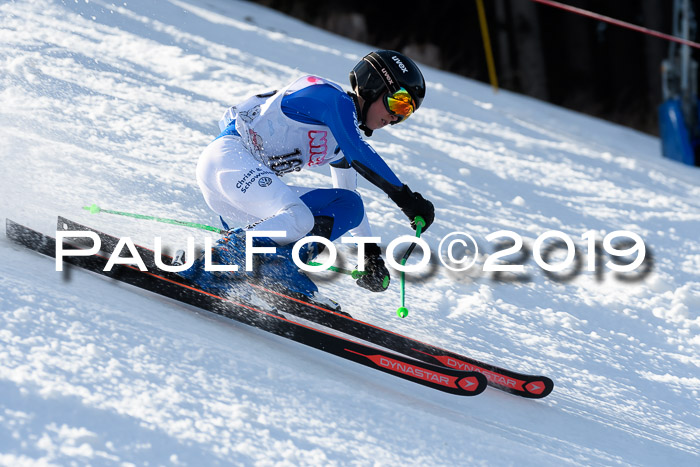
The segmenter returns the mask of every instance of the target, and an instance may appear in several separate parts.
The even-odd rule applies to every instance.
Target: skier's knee
[[[348,222],[350,225],[349,229],[359,226],[364,216],[365,212],[364,205],[361,197],[356,191],[345,190],[344,195],[346,199],[345,201],[347,208],[348,218]]]
[[[299,203],[290,206],[286,208],[287,214],[291,220],[288,225],[286,238],[291,242],[298,240],[304,236],[313,229],[315,221],[313,214],[305,204]]]

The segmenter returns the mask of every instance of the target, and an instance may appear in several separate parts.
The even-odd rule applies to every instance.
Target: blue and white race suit
[[[258,95],[228,109],[219,123],[222,132],[201,154],[197,167],[197,181],[208,205],[224,220],[256,230],[284,230],[288,236],[274,240],[282,246],[304,237],[314,227],[314,216],[329,216],[334,218],[331,241],[349,231],[358,236],[371,236],[371,231],[357,187],[357,172],[388,194],[401,190],[402,183],[377,153],[361,137],[354,100],[337,84],[316,76],[304,76],[282,90]],[[323,189],[289,186],[279,178],[286,173],[330,164],[334,189]]]

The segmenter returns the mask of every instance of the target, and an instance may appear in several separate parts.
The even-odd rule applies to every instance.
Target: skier
[[[404,121],[420,106],[425,94],[425,81],[417,65],[403,54],[388,50],[378,50],[367,55],[350,72],[351,92],[345,93],[338,84],[317,76],[303,76],[281,90],[259,94],[227,110],[219,123],[221,134],[202,152],[197,165],[197,181],[208,206],[219,215],[225,228],[234,222],[247,227],[232,230],[214,246],[215,260],[223,264],[245,264],[245,230],[285,231],[287,236],[255,239],[254,246],[275,246],[278,252],[271,256],[281,261],[264,260],[254,268],[257,276],[312,298],[317,291],[315,284],[292,263],[291,252],[295,242],[306,235],[317,235],[333,241],[349,231],[356,236],[372,236],[361,197],[357,192],[357,173],[385,192],[412,222],[416,216],[421,216],[429,227],[435,217],[433,204],[401,182],[380,156],[361,138],[360,129],[369,137],[375,130]],[[365,274],[357,280],[357,285],[374,292],[384,291],[388,286],[389,274],[377,244],[365,244]],[[334,189],[290,186],[281,181],[283,175],[309,167],[330,165]],[[206,290],[221,287],[220,278],[211,273],[191,272],[188,277]],[[313,244],[302,250],[301,261],[308,262],[321,250]]]

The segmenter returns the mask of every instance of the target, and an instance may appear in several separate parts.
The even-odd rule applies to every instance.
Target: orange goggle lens
[[[409,117],[413,112],[415,108],[413,99],[408,92],[403,88],[401,88],[393,94],[386,94],[384,102],[386,108],[392,115],[396,115],[400,119],[394,123],[398,123]]]

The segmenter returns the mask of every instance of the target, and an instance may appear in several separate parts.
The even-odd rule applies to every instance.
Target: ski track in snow
[[[482,255],[473,270],[453,274],[437,262],[408,281],[409,318],[396,319],[398,272],[390,291],[380,294],[366,293],[345,279],[316,276],[325,294],[338,299],[352,315],[449,349],[513,369],[549,375],[555,380],[555,391],[543,401],[524,400],[490,389],[476,398],[458,398],[426,389],[305,347],[81,271],[56,273],[52,262],[0,239],[0,465],[89,464],[185,465],[268,464],[493,465],[699,465],[700,361],[700,170],[662,159],[656,138],[503,91],[494,96],[488,86],[425,67],[429,89],[423,107],[408,122],[376,134],[370,141],[403,181],[435,202],[438,219],[424,237],[435,252],[441,239],[453,231],[467,231],[477,239]],[[162,224],[86,213],[80,207],[94,203],[107,208],[217,224],[195,187],[194,168],[199,153],[216,134],[219,115],[238,99],[283,85],[302,73],[318,73],[345,85],[349,68],[372,47],[343,39],[256,5],[226,0],[120,2],[39,0],[0,3],[0,137],[2,216],[53,235],[58,214],[151,247],[156,234],[177,247],[189,235],[202,245],[205,233]],[[567,233],[585,255],[584,232],[632,231],[643,237],[651,255],[650,271],[644,275],[581,272],[568,282],[551,279],[529,256],[524,275],[502,281],[478,271],[494,248],[484,237],[504,228],[520,234],[530,248],[539,235],[552,229]],[[371,222],[384,243],[409,232],[403,215],[375,188],[360,182]],[[330,185],[328,172],[309,172],[289,177],[290,183]],[[341,247],[347,266],[353,266],[353,250]]]

